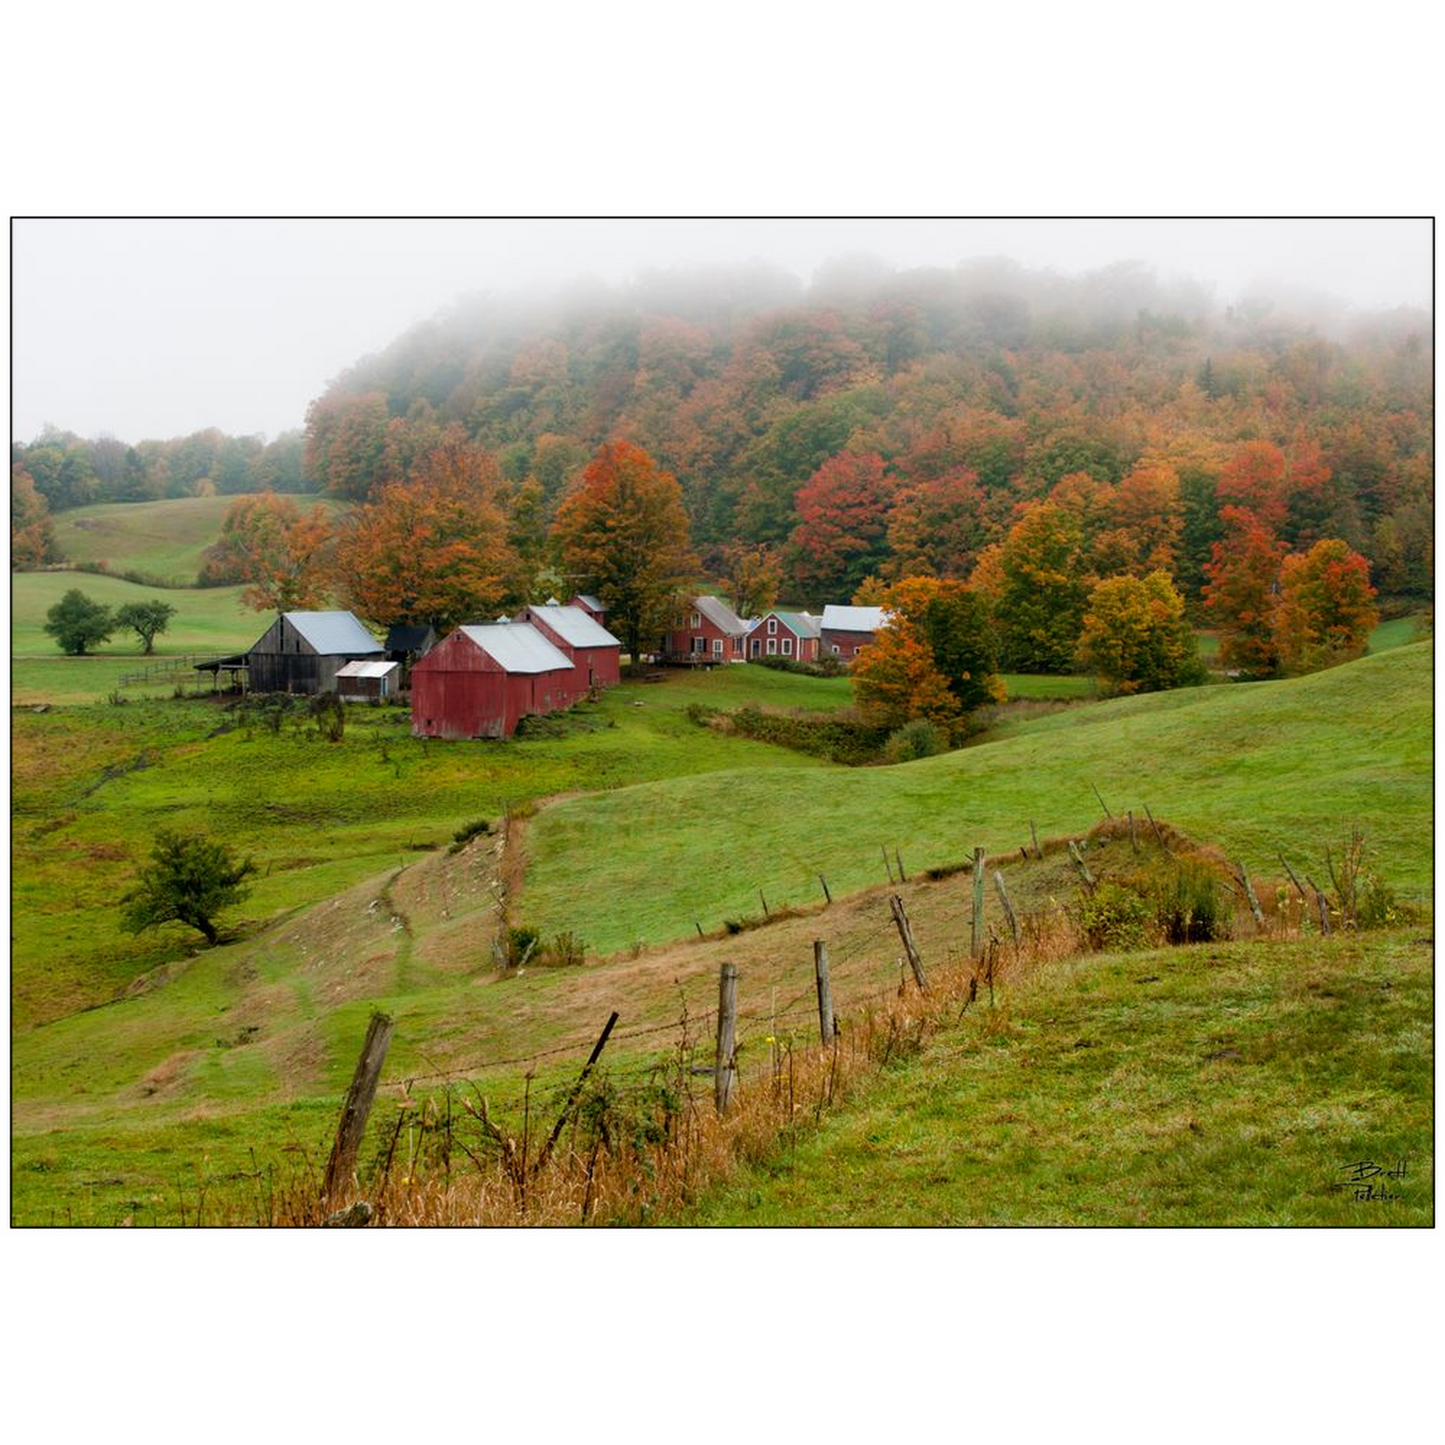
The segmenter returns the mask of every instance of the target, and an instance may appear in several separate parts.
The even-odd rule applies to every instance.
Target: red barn
[[[816,661],[819,655],[820,641],[820,625],[818,619],[805,612],[791,612],[775,610],[769,612],[754,625],[747,638],[747,653],[749,660],[770,656],[781,656],[800,661]]]
[[[573,702],[581,699],[594,689],[615,686],[620,680],[620,642],[580,607],[549,604],[540,606],[527,606],[518,615],[518,620],[532,625],[572,662],[572,672],[567,684]]]
[[[873,642],[877,632],[886,624],[886,614],[880,606],[845,606],[829,604],[825,607],[821,621],[821,637],[823,648],[850,664],[862,649]]]
[[[665,638],[664,651],[667,661],[694,664],[741,662],[745,660],[744,646],[749,627],[720,598],[705,595],[693,598],[689,612],[677,620]]]
[[[567,605],[582,609],[600,625],[605,627],[607,618],[605,605],[594,595],[588,594],[576,594]],[[549,599],[550,606],[553,599]]]
[[[453,739],[511,737],[523,716],[547,713],[571,704],[569,683],[574,663],[527,622],[468,626],[459,628],[416,663],[412,671],[412,735]]]

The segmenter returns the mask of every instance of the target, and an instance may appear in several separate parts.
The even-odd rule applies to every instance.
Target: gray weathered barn
[[[297,611],[281,614],[249,651],[249,690],[257,693],[286,692],[309,695],[335,691],[337,672],[350,661],[386,658],[383,647],[350,611]]]

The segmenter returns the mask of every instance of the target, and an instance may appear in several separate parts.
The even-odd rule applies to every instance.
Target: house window
[[[750,644],[750,654],[753,658],[759,656],[761,652],[761,640],[757,638],[752,638]]]
[[[700,614],[697,612],[692,612],[690,619],[690,627],[695,630],[700,627]]]
[[[777,642],[775,638],[767,638],[767,651],[768,655],[775,655],[777,651]]]
[[[767,621],[767,630],[769,634],[776,634],[777,630],[777,619],[773,617],[769,617]]]
[[[723,639],[715,639],[713,642],[713,652],[716,657],[722,657],[724,650]]]
[[[696,654],[705,654],[707,650],[707,638],[700,636],[694,636],[692,640],[692,651]]]
[[[831,644],[832,652],[836,655],[841,655],[841,649],[839,645],[835,643],[836,644]]]
[[[782,640],[782,654],[785,656],[790,656],[793,650],[791,637],[784,637]]]

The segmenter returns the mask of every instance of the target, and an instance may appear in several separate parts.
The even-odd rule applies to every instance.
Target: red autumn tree
[[[579,483],[559,506],[552,535],[570,584],[594,594],[606,605],[610,625],[620,629],[630,657],[637,661],[644,641],[664,631],[673,615],[676,599],[694,577],[698,565],[690,546],[688,521],[679,484],[671,473],[660,469],[645,449],[618,439],[602,446],[582,474]]]
[[[1216,490],[1217,500],[1221,508],[1228,506],[1252,511],[1270,532],[1277,533],[1287,514],[1286,459],[1279,447],[1268,441],[1259,440],[1246,443],[1237,449],[1221,471]]]
[[[886,567],[894,578],[925,576],[961,578],[967,575],[978,552],[987,540],[984,518],[984,499],[975,472],[959,467],[936,478],[905,485],[897,494],[888,520],[887,543],[892,555]]]
[[[318,505],[303,513],[291,497],[268,492],[239,497],[230,505],[218,542],[206,551],[201,571],[203,581],[214,583],[240,581],[248,584],[242,595],[243,604],[257,611],[307,610],[325,605],[330,593],[328,554],[334,535],[324,508]]]
[[[391,482],[353,513],[336,546],[335,573],[340,589],[356,613],[375,624],[429,624],[440,631],[470,620],[488,618],[521,600],[522,567],[509,539],[508,522],[498,502],[500,475],[495,460],[484,449],[468,444],[445,444],[422,458],[406,481]]]
[[[1208,579],[1203,592],[1208,615],[1221,636],[1219,658],[1223,666],[1257,678],[1274,674],[1278,661],[1274,630],[1275,590],[1278,582],[1283,546],[1252,510],[1226,506],[1221,515],[1226,535],[1213,546],[1213,560],[1204,567]]]
[[[822,464],[796,494],[795,507],[799,520],[789,540],[793,578],[801,589],[818,597],[850,595],[868,574],[878,571],[885,558],[888,515],[893,489],[879,454],[843,451]]]
[[[1317,542],[1307,554],[1287,556],[1282,563],[1274,622],[1280,669],[1292,675],[1311,671],[1362,656],[1379,618],[1373,602],[1377,590],[1369,583],[1369,563],[1340,539],[1328,538]]]

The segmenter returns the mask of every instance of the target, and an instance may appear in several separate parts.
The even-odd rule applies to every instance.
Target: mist
[[[1432,224],[1424,220],[1025,221],[80,221],[18,220],[14,223],[13,438],[31,441],[49,424],[80,435],[142,439],[181,436],[212,426],[232,435],[276,435],[302,425],[307,405],[336,377],[428,317],[468,318],[476,326],[520,325],[550,312],[637,306],[715,319],[738,318],[808,298],[842,300],[880,290],[901,293],[941,272],[1046,313],[1052,308],[1129,320],[1142,308],[1199,319],[1272,316],[1337,337],[1362,324],[1390,326],[1389,312],[1419,313],[1432,307]]]

